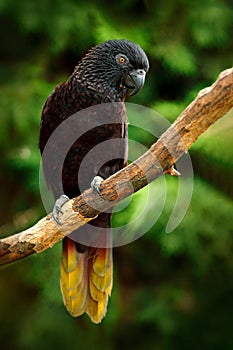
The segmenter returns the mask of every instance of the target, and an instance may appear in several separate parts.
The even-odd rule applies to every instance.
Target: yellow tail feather
[[[108,299],[111,293],[113,281],[113,273],[112,250],[111,248],[87,248],[86,252],[79,253],[77,250],[76,243],[69,238],[65,238],[63,244],[63,253],[61,263],[61,268],[60,283],[64,304],[71,315],[75,317],[80,315],[86,312],[94,323],[99,323],[105,315],[107,310]]]

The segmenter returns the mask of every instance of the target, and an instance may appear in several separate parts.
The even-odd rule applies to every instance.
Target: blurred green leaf
[[[114,226],[126,225],[123,235],[134,238],[136,233],[143,234],[148,228],[148,223],[152,222],[149,232],[131,245],[116,248],[114,252],[114,287],[107,314],[101,325],[93,325],[86,316],[74,319],[65,310],[59,288],[60,245],[37,256],[32,257],[0,270],[0,298],[1,344],[3,348],[15,350],[46,349],[124,349],[195,350],[199,348],[215,350],[233,348],[231,317],[233,308],[232,295],[232,273],[233,269],[232,250],[232,171],[233,167],[232,140],[232,114],[217,123],[196,142],[191,151],[195,176],[199,174],[203,179],[195,179],[193,196],[187,214],[173,233],[166,234],[165,229],[176,199],[178,179],[166,176],[156,181],[123,203],[127,206],[113,216]],[[149,56],[150,68],[143,91],[129,101],[149,106],[172,122],[195,97],[199,90],[212,84],[221,71],[232,66],[233,40],[232,4],[226,0],[197,1],[169,0],[161,2],[128,0],[115,2],[99,1],[88,3],[82,0],[43,0],[39,2],[28,0],[0,0],[1,33],[0,98],[0,140],[1,166],[0,235],[6,235],[29,226],[44,214],[39,192],[38,180],[40,157],[38,142],[41,109],[47,97],[57,84],[67,79],[80,58],[91,46],[108,39],[125,38],[136,42],[142,46]],[[131,143],[129,153],[131,161],[136,158],[144,148],[148,148],[155,140],[154,130],[156,122],[140,113],[129,113],[131,123],[129,130],[130,138],[138,143],[137,147]],[[148,131],[132,126],[144,118]],[[158,134],[162,133],[162,127],[158,124]]]

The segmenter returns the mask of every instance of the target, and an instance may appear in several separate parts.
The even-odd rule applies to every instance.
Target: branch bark
[[[4,265],[32,254],[41,252],[49,248],[76,229],[93,219],[100,213],[110,208],[123,199],[147,185],[149,183],[165,173],[176,174],[173,170],[173,165],[191,146],[204,131],[210,126],[225,115],[233,106],[233,69],[229,69],[222,72],[216,81],[212,86],[200,91],[195,99],[182,113],[171,126],[145,154],[129,165],[104,181],[101,185],[101,196],[95,194],[90,188],[78,197],[71,200],[64,205],[63,210],[63,214],[60,219],[62,225],[60,226],[55,222],[50,214],[43,218],[36,224],[26,230],[8,237],[0,240],[0,265]]]

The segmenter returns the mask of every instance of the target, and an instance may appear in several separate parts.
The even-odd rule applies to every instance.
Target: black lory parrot
[[[53,212],[54,219],[58,222],[62,204],[68,198],[73,198],[92,185],[93,190],[101,193],[100,188],[101,181],[127,165],[127,120],[124,102],[127,95],[135,95],[143,86],[146,74],[149,68],[148,58],[142,49],[136,44],[127,40],[110,40],[89,50],[80,61],[67,81],[57,86],[46,101],[42,111],[39,142],[40,151],[42,155],[44,175],[46,182],[56,202]],[[112,249],[110,244],[98,244],[98,236],[103,240],[111,242],[110,222],[111,212],[101,214],[88,225],[81,227],[77,233],[80,238],[82,234],[89,238],[96,230],[103,235],[97,235],[96,246],[85,244],[72,234],[63,240],[63,250],[61,262],[60,284],[65,306],[72,316],[78,316],[86,312],[94,323],[99,323],[106,314],[108,299],[111,293],[113,277]],[[57,167],[43,158],[43,153],[53,132],[74,114],[77,121],[77,130],[90,121],[94,113],[87,113],[81,118],[77,112],[102,104],[107,104],[100,116],[101,123],[78,136],[76,140],[71,144],[63,163],[61,181],[62,186],[57,186]],[[82,186],[80,186],[79,174],[82,161],[95,147],[104,142],[115,139],[123,141],[113,147],[107,146],[93,156],[80,175]],[[52,151],[52,158],[57,159],[62,152],[62,137]]]

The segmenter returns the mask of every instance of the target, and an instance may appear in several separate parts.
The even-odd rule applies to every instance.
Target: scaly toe
[[[100,187],[101,183],[105,180],[103,178],[99,176],[95,176],[91,183],[91,187],[93,191],[94,192],[100,194]]]
[[[56,200],[52,213],[52,215],[57,224],[61,225],[61,223],[59,219],[59,214],[63,214],[63,211],[61,209],[64,204],[69,201],[69,197],[65,195],[61,195],[59,199]]]

